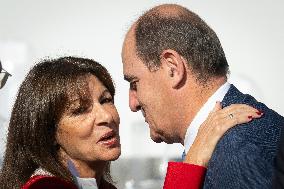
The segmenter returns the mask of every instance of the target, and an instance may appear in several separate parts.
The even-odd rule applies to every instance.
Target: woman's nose
[[[97,125],[108,124],[112,122],[113,120],[113,116],[112,118],[111,110],[110,112],[107,108],[100,104],[95,107],[95,113],[96,121]]]

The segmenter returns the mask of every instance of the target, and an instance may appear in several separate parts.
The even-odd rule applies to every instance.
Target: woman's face
[[[105,86],[94,76],[90,76],[88,79],[88,86],[91,97],[91,101],[84,104],[85,105],[80,105],[80,100],[75,97],[71,102],[67,109],[63,114],[59,122],[56,137],[57,141],[60,146],[60,150],[64,152],[71,159],[85,162],[106,161],[116,160],[120,155],[121,151],[119,133],[119,123],[120,121],[118,113],[113,102],[113,98]]]

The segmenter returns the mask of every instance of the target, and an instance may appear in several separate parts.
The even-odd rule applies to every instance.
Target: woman
[[[95,178],[98,185],[104,188],[113,188],[109,183],[109,162],[118,158],[120,154],[120,146],[118,129],[119,121],[119,117],[113,102],[113,98],[115,91],[111,78],[106,69],[96,62],[86,59],[66,57],[55,60],[47,60],[35,66],[28,74],[21,86],[14,106],[12,111],[7,142],[7,147],[3,163],[3,167],[1,173],[1,182],[5,188],[10,189],[16,188],[18,189],[26,183],[31,176],[44,175],[53,175],[72,183],[76,182],[75,175],[71,174],[72,166],[76,168],[81,177]]]
[[[1,180],[2,188],[12,189],[21,188],[25,189],[46,188],[92,188],[107,189],[116,188],[112,185],[109,168],[110,162],[115,160],[120,156],[119,127],[119,116],[114,105],[115,90],[111,77],[105,68],[93,60],[73,57],[65,57],[53,60],[46,60],[36,65],[29,73],[20,87],[12,112],[10,123],[5,156],[1,173]],[[226,130],[236,124],[246,122],[258,117],[256,109],[243,105],[237,105],[221,109],[219,102],[210,117],[203,124],[185,162],[204,166],[208,161],[218,140]],[[165,187],[170,187],[175,179],[170,174],[178,169],[173,165],[166,179]],[[239,122],[221,118],[225,113],[234,114],[234,117],[238,118]],[[215,129],[214,124],[220,122],[219,129]],[[241,106],[243,113],[238,113]],[[209,136],[207,129],[212,131]],[[207,141],[210,145],[204,146]],[[202,179],[202,174],[197,175]]]

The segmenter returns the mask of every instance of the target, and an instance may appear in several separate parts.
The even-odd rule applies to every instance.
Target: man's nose
[[[131,110],[131,111],[136,112],[140,110],[141,108],[141,107],[138,100],[136,91],[129,90],[129,106]]]

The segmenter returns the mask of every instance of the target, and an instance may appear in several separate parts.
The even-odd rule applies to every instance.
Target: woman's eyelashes
[[[103,96],[100,101],[101,104],[110,103],[114,103],[113,97],[111,96]]]
[[[74,116],[80,115],[87,112],[90,107],[91,106],[87,107],[89,106],[81,106],[74,108],[72,111],[72,115],[76,115]]]
[[[71,105],[69,112],[72,114],[70,115],[76,116],[84,114],[89,112],[92,111],[93,103],[95,103],[96,102],[91,102],[87,101],[89,102],[78,103],[74,103],[76,104]],[[103,94],[98,100],[98,101],[101,105],[108,104],[114,104],[114,98],[109,94]]]
[[[88,113],[92,106],[90,105],[82,105],[71,109],[72,115],[73,115],[77,116],[85,113]],[[109,104],[107,103],[113,104],[114,102],[113,97],[109,96],[111,97],[102,97],[100,100],[100,104]]]

